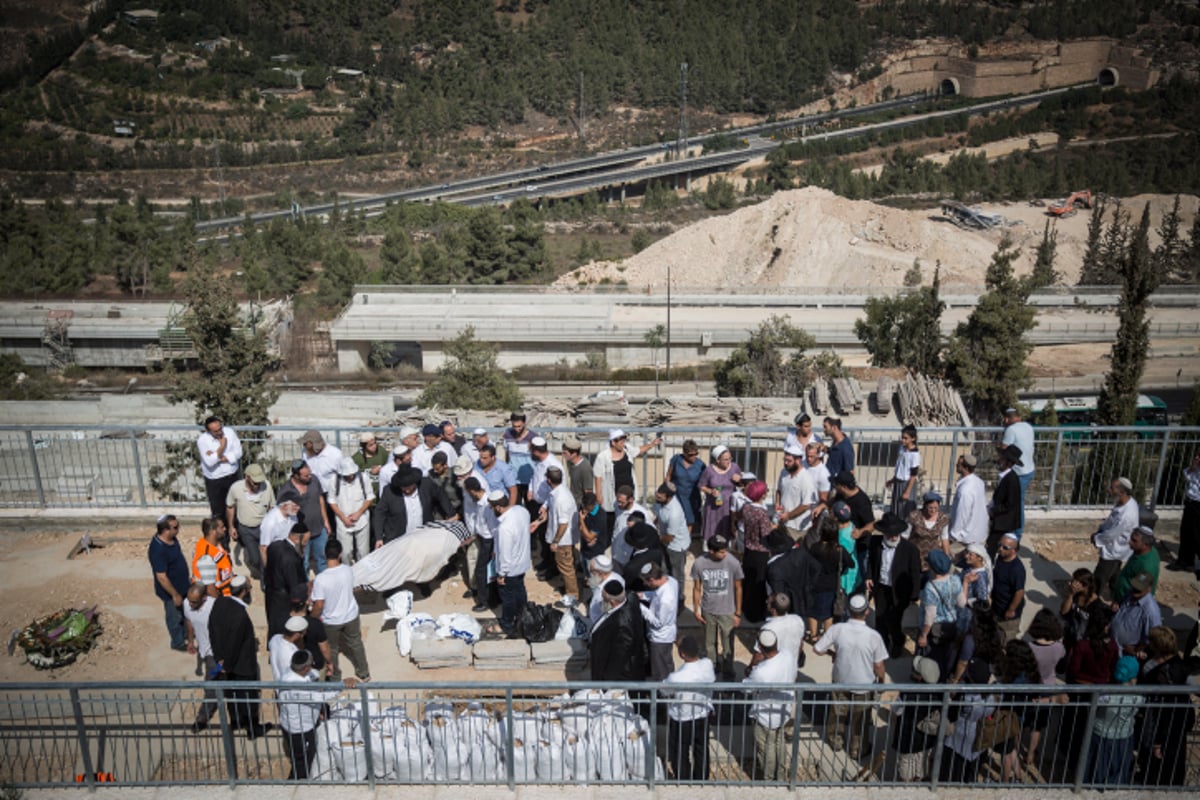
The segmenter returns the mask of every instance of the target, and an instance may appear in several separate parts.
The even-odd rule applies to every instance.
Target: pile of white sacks
[[[506,781],[507,741],[511,729],[513,747],[512,766],[517,783],[563,783],[645,781],[648,767],[662,780],[663,764],[654,754],[647,721],[638,716],[624,692],[585,690],[559,697],[534,710],[515,712],[511,719],[487,711],[480,703],[470,703],[456,713],[453,704],[443,701],[426,703],[420,718],[412,718],[403,706],[379,709],[374,701],[369,705],[366,731],[361,724],[357,706],[336,711],[317,730],[317,752],[312,779],[328,781],[367,781],[371,769],[376,779],[411,783],[451,781],[493,783]],[[366,755],[370,745],[371,767]]]

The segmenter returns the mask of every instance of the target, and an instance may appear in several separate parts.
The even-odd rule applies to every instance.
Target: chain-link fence
[[[853,784],[988,785],[1004,791],[1013,782],[1057,788],[1147,787],[1195,790],[1200,781],[1200,742],[1197,738],[1194,687],[935,685],[836,686],[813,684],[633,684],[604,687],[588,684],[369,684],[350,689],[315,683],[212,683],[21,685],[0,686],[0,782],[22,786],[52,786],[109,781],[127,785],[276,783],[295,779],[338,784],[552,784],[649,786],[660,784],[747,785]]]

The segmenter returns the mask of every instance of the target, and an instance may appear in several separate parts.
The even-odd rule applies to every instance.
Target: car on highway
[[[525,192],[533,192],[538,191],[540,187],[536,184],[529,184],[525,186]]]

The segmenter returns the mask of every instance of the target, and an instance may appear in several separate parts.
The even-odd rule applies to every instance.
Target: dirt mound
[[[894,209],[868,201],[849,200],[822,189],[810,187],[781,193],[725,216],[703,220],[659,241],[622,263],[594,262],[561,277],[559,286],[626,281],[632,288],[665,288],[669,264],[674,288],[701,289],[811,288],[822,291],[899,287],[915,259],[920,259],[926,281],[931,279],[934,264],[940,260],[943,289],[982,287],[986,268],[1002,234],[1001,230],[969,231],[953,226],[937,209],[914,211]],[[1022,204],[985,204],[984,210],[1006,216],[1008,231],[1021,251],[1016,267],[1020,274],[1032,269],[1035,248],[1042,234],[1044,209]],[[1058,224],[1058,269],[1069,284],[1077,280],[1090,212],[1084,211]],[[1150,202],[1154,225],[1174,199],[1155,195],[1125,199],[1125,205],[1136,217],[1145,202]],[[1197,208],[1197,198],[1189,195],[1182,204],[1185,233]]]

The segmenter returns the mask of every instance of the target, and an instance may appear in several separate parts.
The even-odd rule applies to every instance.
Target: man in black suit
[[[592,629],[589,648],[590,654],[591,680],[596,681],[643,681],[647,672],[647,644],[644,621],[639,604],[636,599],[627,599],[625,588],[617,580],[610,580],[602,586],[603,603],[606,612]]]
[[[307,573],[305,569],[302,551],[302,540],[309,530],[304,523],[297,523],[292,526],[286,539],[273,542],[267,549],[267,561],[263,571],[266,595],[266,609],[268,628],[268,639],[278,633],[283,633],[289,615],[293,595],[302,592],[307,598],[308,590]]]
[[[373,514],[372,548],[376,549],[389,542],[438,518],[435,514],[440,514],[442,520],[456,518],[451,502],[442,489],[434,481],[423,480],[420,472],[417,468],[401,466],[393,476],[389,484],[382,491],[379,502]],[[421,514],[419,519],[409,520],[408,503],[419,503]]]
[[[635,593],[647,590],[641,571],[644,566],[652,563],[664,567],[666,562],[659,537],[655,527],[645,522],[638,522],[629,528],[626,535],[626,541],[634,550],[622,574],[625,581],[626,591]]]
[[[1022,526],[1022,496],[1019,478],[1013,469],[1014,466],[1021,466],[1023,453],[1016,445],[1010,444],[997,451],[997,464],[999,475],[989,512],[990,522],[989,533],[986,544],[989,555],[995,559],[999,543],[1004,534],[1016,531]]]
[[[251,601],[250,581],[244,576],[238,575],[231,580],[231,596],[221,596],[216,599],[208,621],[208,630],[214,660],[220,669],[216,679],[228,681],[258,681],[260,677],[254,628],[247,609]],[[262,693],[256,689],[233,689],[226,692],[232,728],[246,728],[248,739],[253,739],[269,731],[273,725],[259,723],[259,699]]]
[[[780,527],[772,531],[765,540],[771,555],[766,571],[768,594],[781,593],[789,598],[791,612],[803,618],[809,616],[809,608],[813,598],[814,583],[822,567],[805,546],[793,540],[785,528]]]
[[[868,565],[866,587],[875,601],[875,628],[881,635],[891,657],[903,656],[905,639],[901,624],[904,611],[919,596],[921,575],[921,560],[918,548],[902,536],[908,527],[904,520],[892,512],[886,512],[875,527],[877,535],[872,536],[868,553]]]

